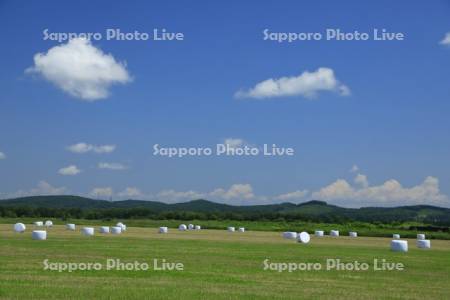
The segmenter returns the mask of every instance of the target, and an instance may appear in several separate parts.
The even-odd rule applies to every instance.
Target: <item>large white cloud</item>
[[[233,199],[251,199],[255,197],[252,186],[249,184],[233,184],[230,188],[226,189],[221,188],[217,189],[210,193],[210,196],[215,197],[222,199],[228,200]]]
[[[370,186],[366,176],[362,174],[358,174],[354,180],[357,185],[353,186],[344,179],[339,179],[313,193],[312,196],[315,199],[328,201],[332,203],[347,206],[357,207],[366,206],[390,206],[413,205],[424,204],[441,206],[450,207],[450,201],[448,197],[440,192],[439,181],[437,178],[430,176],[426,177],[424,181],[416,186],[408,187],[401,186],[401,183],[394,179],[390,179],[379,185]]]
[[[335,76],[333,70],[329,68],[320,68],[313,72],[306,71],[297,76],[287,77],[283,77],[276,79],[271,78],[258,83],[254,87],[247,90],[240,90],[234,95],[238,98],[251,98],[260,99],[276,97],[297,96],[302,96],[308,98],[313,98],[320,92],[324,91],[335,92],[341,95],[350,95],[350,89],[345,85],[339,82]]]
[[[75,165],[70,165],[66,167],[64,167],[58,170],[58,172],[60,175],[71,176],[79,174],[82,171]]]
[[[79,38],[70,40],[67,44],[56,46],[48,50],[47,53],[38,53],[34,55],[34,65],[26,70],[27,73],[39,74],[44,78],[72,96],[88,101],[94,101],[108,97],[110,86],[117,83],[124,84],[132,80],[127,72],[125,63],[117,62],[111,54],[106,54],[91,44],[90,40]]]
[[[440,42],[440,44],[450,46],[450,32],[447,32],[443,39]]]
[[[94,145],[85,143],[81,142],[83,143],[78,143],[67,147],[67,150],[74,153],[77,153],[81,154],[90,152],[99,153],[110,153],[114,151],[116,147],[115,145]]]
[[[5,159],[6,159],[6,155],[2,152],[0,150],[0,160]]]

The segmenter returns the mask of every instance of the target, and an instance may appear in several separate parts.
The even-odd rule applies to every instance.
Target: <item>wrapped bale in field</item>
[[[400,234],[393,234],[393,239],[400,239]]]
[[[168,227],[159,227],[159,231],[157,232],[162,233],[168,233]]]
[[[22,223],[16,223],[14,226],[14,231],[19,233],[23,233],[26,229],[26,226]]]
[[[68,223],[70,224],[66,224],[66,229],[69,230],[74,231],[76,229],[76,225],[74,224]]]
[[[245,228],[243,227],[239,227],[238,231],[241,232],[245,232]]]
[[[309,243],[310,239],[310,237],[309,233],[305,232],[300,232],[302,233],[298,234],[298,242],[305,244]]]
[[[352,237],[357,237],[357,235],[358,237],[357,232],[349,232],[349,236]]]
[[[52,227],[53,226],[53,222],[51,220],[47,220],[46,222],[45,220],[45,226],[48,227]]]
[[[425,234],[417,234],[417,240],[425,240]]]
[[[181,231],[186,231],[187,230],[187,226],[185,224],[181,224],[180,226],[179,224],[178,230]]]
[[[32,232],[32,239],[35,240],[46,240],[47,236],[47,232],[43,230],[36,230]]]
[[[318,237],[323,237],[324,235],[324,231],[320,230],[316,230],[315,232],[315,236]]]
[[[110,233],[110,227],[106,226],[102,226],[99,228],[99,232],[105,234]]]
[[[114,234],[121,234],[122,230],[122,227],[118,226],[115,226],[111,227],[111,233]]]
[[[93,236],[94,234],[94,228],[92,227],[83,227],[82,230],[83,235],[88,236]]]
[[[193,224],[189,224],[188,227],[189,230],[193,230],[195,228]]]
[[[391,243],[391,250],[397,252],[407,252],[408,250],[408,242],[404,240],[392,240]]]
[[[337,230],[331,230],[330,232],[330,236],[334,237],[338,237],[339,235],[339,231]]]
[[[195,225],[195,228],[193,229],[197,230],[201,230],[201,226],[199,225]]]
[[[229,227],[227,228],[228,232],[235,232],[235,227]]]
[[[289,239],[296,239],[297,237],[297,233],[295,232],[284,232],[283,235],[284,238]]]
[[[418,248],[426,249],[430,249],[431,247],[431,245],[430,240],[421,239],[423,240],[418,240],[417,239],[416,244]]]
[[[44,226],[44,222],[42,221],[37,221],[33,223],[35,224],[34,225],[39,227]]]

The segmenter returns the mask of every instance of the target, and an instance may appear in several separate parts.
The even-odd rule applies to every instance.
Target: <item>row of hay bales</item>
[[[400,234],[393,234],[393,239],[391,242],[391,250],[398,252],[408,252],[408,241],[404,240],[400,240]],[[287,239],[295,239],[299,242],[306,244],[309,243],[310,239],[309,233],[305,232],[298,233],[296,232],[284,232],[283,237]],[[427,249],[431,248],[431,244],[430,240],[425,239],[425,234],[417,234],[416,246],[421,249]],[[339,230],[331,230],[328,236],[335,237],[339,237]],[[321,230],[315,230],[315,237],[323,237],[325,232]],[[351,231],[348,236],[355,238],[358,236],[357,232]]]
[[[180,231],[197,230],[201,230],[201,226],[200,225],[188,224],[189,225],[184,224],[180,224],[178,227],[179,232]],[[168,227],[159,227],[158,233],[168,233]],[[227,227],[227,231],[230,232],[235,232],[236,230],[236,228],[231,226],[229,227]],[[245,232],[245,228],[243,227],[239,227],[238,230],[238,232]]]
[[[103,226],[99,227],[99,233],[106,234],[110,233],[115,234],[120,234],[126,231],[127,228],[125,224],[120,222],[115,225],[111,227],[107,226]],[[32,239],[37,240],[47,240],[47,230],[32,230]],[[92,236],[96,233],[94,227],[84,227],[81,229],[81,233],[86,236]],[[16,223],[13,228],[15,232],[22,233],[26,231],[26,225],[22,223]],[[48,228],[52,227],[53,225],[52,221],[46,221],[45,223],[41,221],[38,221],[33,224],[38,227],[42,227],[44,226]],[[76,231],[76,225],[71,223],[66,224],[66,229],[72,231]]]

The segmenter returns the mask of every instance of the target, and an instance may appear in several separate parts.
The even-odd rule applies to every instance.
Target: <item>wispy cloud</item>
[[[262,99],[278,97],[297,96],[302,96],[308,98],[314,98],[318,93],[323,91],[334,92],[344,96],[350,94],[350,89],[345,85],[339,82],[335,76],[333,70],[329,68],[320,68],[313,72],[306,71],[297,76],[283,77],[276,79],[271,78],[258,83],[252,88],[245,90],[241,90],[236,93],[234,97],[241,98],[247,98]]]
[[[114,145],[94,145],[81,142],[67,147],[67,150],[74,153],[82,154],[90,152],[98,153],[100,154],[105,153],[109,153],[113,152],[116,148],[116,146]]]

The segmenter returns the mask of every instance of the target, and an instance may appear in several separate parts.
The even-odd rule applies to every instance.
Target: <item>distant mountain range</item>
[[[140,208],[150,210],[156,213],[163,212],[187,212],[210,213],[235,213],[245,215],[260,214],[275,214],[314,220],[341,219],[354,221],[373,222],[417,222],[450,226],[450,209],[426,205],[394,207],[367,207],[358,209],[341,207],[327,204],[326,202],[314,200],[299,204],[287,203],[264,205],[236,206],[213,202],[201,199],[181,203],[169,204],[153,201],[132,200],[114,201],[96,200],[83,197],[63,195],[59,196],[40,196],[26,197],[4,200],[0,200],[0,208],[17,207],[65,209],[75,208],[85,210],[124,209],[136,209]]]

